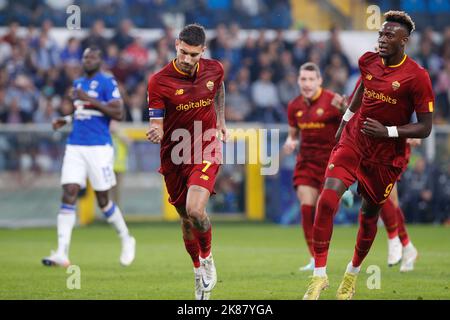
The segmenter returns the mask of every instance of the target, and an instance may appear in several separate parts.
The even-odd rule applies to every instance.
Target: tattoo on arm
[[[225,86],[224,82],[222,82],[215,96],[215,101],[216,111],[218,119],[223,120],[225,119]]]

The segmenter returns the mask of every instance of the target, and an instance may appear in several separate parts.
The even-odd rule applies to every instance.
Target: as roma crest
[[[399,89],[400,87],[400,83],[398,81],[394,81],[393,83],[392,81],[392,89],[395,91]]]
[[[322,108],[318,108],[316,112],[318,116],[322,116],[324,113],[324,109]]]
[[[206,86],[211,92],[214,88],[214,83],[213,81],[208,81],[206,84]]]

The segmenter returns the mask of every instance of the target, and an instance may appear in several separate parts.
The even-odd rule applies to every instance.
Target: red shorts
[[[293,177],[293,184],[296,189],[300,185],[304,185],[309,186],[315,188],[319,190],[323,187],[325,170],[326,170],[328,159],[316,160],[310,159],[306,160],[301,158],[297,160],[297,161]]]
[[[172,169],[163,174],[169,196],[169,202],[176,207],[185,206],[186,202],[188,188],[193,185],[200,186],[207,189],[211,194],[215,194],[214,189],[215,180],[221,164],[214,163],[204,164],[184,164],[174,167],[177,169]],[[161,173],[163,170],[159,169]]]
[[[325,178],[336,178],[342,181],[347,188],[357,180],[358,182],[358,191],[366,200],[376,204],[381,204],[385,202],[389,196],[392,189],[402,171],[402,168],[374,163],[363,159],[361,155],[353,148],[348,145],[339,143],[333,150],[326,169]]]

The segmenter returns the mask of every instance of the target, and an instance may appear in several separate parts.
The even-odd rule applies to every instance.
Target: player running
[[[69,256],[69,250],[71,235],[76,219],[76,203],[79,191],[86,186],[86,179],[88,178],[95,192],[98,204],[108,222],[114,226],[122,242],[122,249],[119,262],[124,266],[130,265],[135,257],[135,239],[130,235],[119,207],[109,199],[108,192],[117,183],[113,170],[113,161],[114,157],[111,137],[109,129],[110,119],[121,120],[123,115],[123,103],[116,82],[113,77],[100,71],[102,60],[100,48],[90,47],[84,51],[82,60],[85,76],[74,81],[71,96],[75,110],[73,116],[73,128],[67,142],[62,168],[61,182],[63,189],[62,201],[57,220],[58,250],[42,260],[43,264],[47,266],[56,265],[66,267],[70,265]],[[72,121],[72,115],[53,120],[54,131]]]
[[[181,218],[181,226],[186,250],[191,257],[194,265],[195,287],[195,299],[200,300],[207,300],[217,281],[216,270],[211,249],[211,224],[205,209],[210,195],[214,193],[214,184],[222,159],[221,144],[216,136],[218,132],[226,140],[226,130],[224,114],[225,90],[223,81],[224,75],[223,67],[218,61],[202,58],[205,48],[205,32],[202,26],[195,24],[185,26],[175,43],[177,55],[175,59],[150,78],[148,85],[148,103],[150,119],[150,127],[146,137],[153,143],[161,143],[160,157],[161,163],[160,172],[164,177],[169,196],[169,202],[174,205]]]
[[[379,214],[384,224],[388,238],[388,266],[393,266],[401,262],[400,272],[408,272],[414,270],[414,264],[418,256],[417,250],[412,243],[407,232],[405,224],[405,220],[403,212],[399,205],[397,189],[397,182],[392,189],[388,199],[382,207]],[[400,180],[402,174],[406,171],[411,151],[411,147],[415,147],[421,144],[421,140],[408,138],[405,153],[405,161],[404,166],[398,180]],[[357,82],[353,92],[350,98],[350,102],[361,82],[361,77]],[[417,122],[417,118],[414,112],[411,118],[411,122]],[[376,51],[379,49],[376,46]],[[352,125],[355,123],[353,120]]]
[[[300,271],[314,270],[314,258],[312,239],[312,235],[315,209],[320,190],[323,186],[325,171],[331,151],[335,144],[335,134],[340,124],[345,108],[345,98],[338,94],[321,88],[322,79],[319,67],[311,61],[302,65],[299,70],[298,83],[301,94],[290,102],[287,110],[289,127],[288,136],[283,148],[285,154],[291,154],[300,144],[300,149],[297,155],[297,160],[293,178],[293,184],[300,202],[302,226],[305,238],[311,257],[310,262],[305,266],[300,268]]]
[[[342,300],[351,299],[355,293],[356,281],[363,260],[369,251],[377,231],[377,223],[379,210],[389,196],[405,164],[406,138],[425,138],[430,134],[432,126],[432,116],[434,100],[431,83],[428,73],[414,61],[405,54],[405,47],[415,26],[409,15],[401,11],[390,11],[385,14],[386,19],[379,32],[379,53],[367,52],[358,60],[362,81],[356,92],[349,108],[344,115],[342,123],[337,135],[343,130],[341,139],[332,152],[325,175],[325,186],[319,198],[313,232],[313,240],[315,263],[313,276],[303,299],[318,299],[322,290],[328,287],[328,278],[326,272],[326,265],[329,246],[333,228],[333,218],[337,210],[341,196],[350,185],[358,180],[358,189],[363,198],[359,218],[360,224],[353,257],[347,268],[337,292],[337,298]],[[416,111],[418,123],[410,123],[411,114]],[[355,121],[353,125],[345,126],[349,120]],[[352,118],[359,107],[358,115]]]

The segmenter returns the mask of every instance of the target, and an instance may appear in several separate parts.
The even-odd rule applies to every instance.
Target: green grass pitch
[[[137,254],[134,264],[126,268],[119,266],[120,243],[112,228],[105,224],[97,223],[92,226],[75,228],[72,237],[71,262],[81,268],[81,289],[68,289],[66,283],[69,276],[63,268],[50,268],[42,266],[40,260],[56,247],[56,228],[0,230],[0,299],[193,299],[194,282],[191,261],[184,248],[179,223],[130,223],[130,230],[137,240]],[[311,273],[299,273],[298,268],[307,262],[308,256],[301,229],[297,226],[286,227],[270,224],[248,223],[213,223],[213,249],[218,275],[218,282],[211,299],[236,299],[241,300],[270,299],[294,300],[303,297]],[[380,227],[374,244],[362,267],[362,271],[358,279],[355,299],[450,299],[450,229],[439,226],[408,226],[409,233],[420,254],[414,272],[401,274],[398,266],[390,268],[386,265],[387,253],[386,231]],[[322,294],[321,299],[333,299],[346,266],[352,255],[357,228],[337,226],[334,231],[328,262],[329,289]],[[366,273],[368,265],[378,265],[381,271],[381,289],[368,289],[366,283],[371,274]]]

